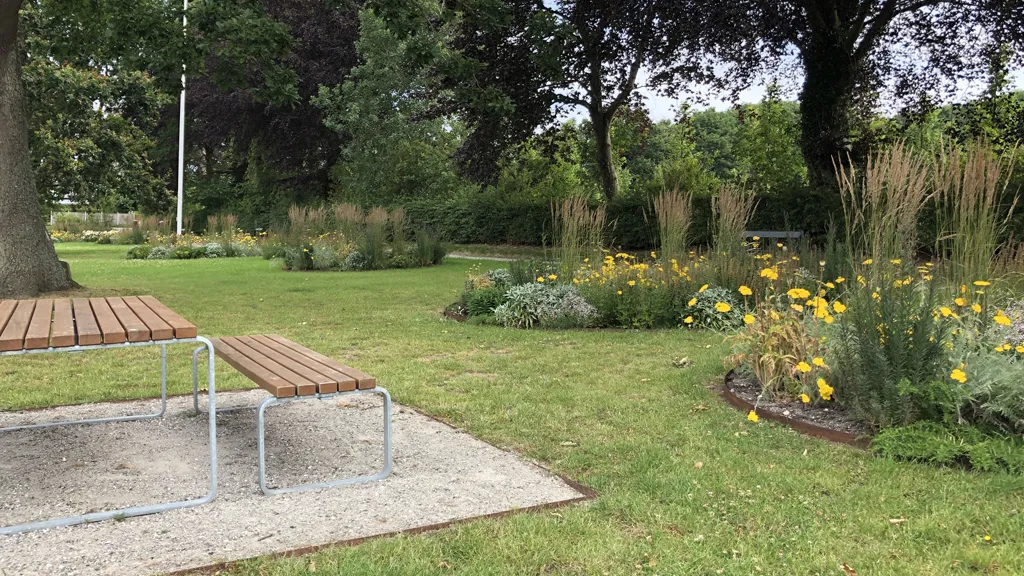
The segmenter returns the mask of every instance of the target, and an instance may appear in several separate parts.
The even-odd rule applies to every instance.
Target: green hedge
[[[546,201],[510,200],[485,192],[447,199],[422,199],[408,202],[404,206],[412,227],[432,230],[446,242],[469,244],[551,245],[552,223],[550,204]],[[800,230],[816,236],[826,233],[832,215],[841,220],[841,208],[835,195],[803,191],[785,196],[764,197],[759,200],[749,227],[753,230]],[[607,205],[606,239],[609,245],[630,250],[646,250],[657,246],[657,224],[649,200],[621,199]],[[711,239],[711,198],[703,197],[694,200],[694,222],[691,233],[696,244],[708,244]]]

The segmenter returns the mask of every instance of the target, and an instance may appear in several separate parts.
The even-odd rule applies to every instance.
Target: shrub
[[[906,426],[886,429],[877,434],[873,440],[871,447],[874,452],[889,458],[935,464],[968,466],[983,471],[1003,470],[1016,474],[1024,474],[1024,446],[1017,439],[988,434],[971,426],[945,426],[939,423],[925,421]]]
[[[126,259],[132,260],[135,259],[144,259],[148,258],[153,248],[146,245],[139,245],[131,247],[126,253]]]
[[[491,283],[496,287],[506,290],[513,285],[512,276],[508,269],[504,268],[500,268],[487,271],[487,276]]]
[[[666,189],[653,200],[654,210],[657,218],[659,234],[659,248],[663,261],[667,263],[673,260],[682,261],[686,255],[689,247],[689,237],[693,216],[693,198],[691,192],[681,192],[677,187],[670,190]]]
[[[596,309],[584,300],[575,287],[564,284],[554,284],[535,283],[513,286],[505,295],[506,301],[494,309],[494,316],[501,325],[508,327],[529,328],[536,324],[560,328],[585,327],[591,324],[596,315]]]
[[[359,250],[364,257],[364,269],[382,269],[387,267],[386,245],[386,228],[389,218],[388,212],[384,208],[376,207],[367,215],[365,228],[359,246]]]
[[[180,259],[184,260],[204,257],[206,252],[206,246],[197,246],[177,245],[171,251],[170,259]]]
[[[162,260],[171,258],[172,251],[170,247],[164,246],[154,246],[149,252],[146,257],[148,259],[158,259]]]
[[[696,327],[722,331],[736,328],[743,325],[743,317],[745,313],[733,292],[723,287],[704,285],[698,292],[691,297],[679,320],[684,324],[690,327]]]
[[[299,247],[293,248],[286,248],[284,252],[284,263],[287,269],[291,270],[300,271],[309,270],[313,269],[313,265],[314,261],[312,257],[313,247],[307,243]]]
[[[205,251],[204,256],[207,258],[220,258],[227,257],[227,252],[221,244],[213,242],[204,245]]]
[[[420,266],[438,265],[443,261],[447,254],[447,247],[440,241],[438,237],[425,229],[420,229],[416,235],[416,243],[415,248],[417,261]]]
[[[353,251],[352,253],[348,254],[344,261],[343,266],[343,270],[354,271],[362,270],[366,269],[367,262],[365,257],[360,251]]]
[[[466,308],[470,316],[487,316],[492,315],[495,309],[506,301],[505,295],[507,290],[494,286],[471,291],[466,294]]]

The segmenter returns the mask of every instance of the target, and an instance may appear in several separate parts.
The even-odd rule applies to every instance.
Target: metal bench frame
[[[213,353],[212,348],[198,347],[193,351],[193,405],[197,414],[202,413],[210,414],[253,409],[257,411],[258,484],[262,492],[267,495],[274,495],[371,482],[384,479],[391,474],[393,466],[392,432],[391,427],[391,397],[387,390],[379,386],[373,388],[340,392],[279,398],[272,395],[255,405],[239,407],[217,408],[212,404],[205,410],[199,406],[198,373],[198,357],[205,349],[209,355]],[[277,405],[306,400],[327,400],[344,396],[362,394],[379,394],[383,400],[383,432],[384,440],[383,455],[384,463],[382,469],[374,474],[315,483],[278,488],[272,488],[267,485],[266,476],[265,417],[267,409]]]
[[[177,338],[165,340],[92,345],[20,350],[0,352],[0,357],[52,353],[74,353],[95,350],[104,350],[153,346],[161,346],[161,407],[158,412],[147,414],[44,423],[0,428],[0,433],[64,426],[150,420],[163,417],[166,411],[167,391],[166,347],[172,344],[201,343],[199,350],[206,349],[210,358],[207,376],[209,395],[209,404],[213,409],[209,422],[209,489],[206,495],[200,498],[157,504],[132,507],[111,511],[99,512],[9,526],[0,527],[0,535],[17,534],[39,530],[101,521],[111,519],[120,519],[203,505],[215,499],[217,488],[216,408],[215,366],[212,341],[198,335],[194,338]],[[193,376],[196,382],[198,377],[194,369]]]

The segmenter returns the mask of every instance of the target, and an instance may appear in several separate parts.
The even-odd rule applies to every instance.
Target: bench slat
[[[48,347],[52,320],[53,300],[47,299],[41,299],[36,301],[36,305],[32,315],[28,329],[25,336],[25,349],[43,349]]]
[[[175,338],[195,338],[198,333],[195,325],[187,321],[155,298],[151,296],[140,296],[139,300],[152,310],[162,320],[173,329]]]
[[[150,332],[153,340],[168,340],[174,338],[174,331],[172,327],[164,321],[152,310],[137,297],[124,297],[123,301],[131,310],[139,320],[143,322]]]
[[[58,299],[54,301],[53,320],[50,345],[53,347],[69,347],[75,345],[75,333],[71,302],[69,299]]]
[[[89,302],[101,332],[104,344],[110,344],[123,343],[127,340],[127,335],[111,308],[108,302],[105,298],[90,298]]]
[[[2,333],[0,333],[0,351],[11,351],[24,349],[24,340],[35,306],[35,301],[31,300],[19,300],[17,305]]]
[[[118,321],[127,333],[129,342],[139,342],[151,340],[151,332],[144,322],[136,316],[124,301],[118,297],[108,297],[106,300]]]
[[[2,300],[0,303],[0,335],[4,331],[17,306],[17,300]]]
[[[222,338],[221,340],[226,342],[235,350],[282,379],[294,385],[298,396],[314,395],[317,390],[317,384],[294,372],[253,349],[236,338],[231,338]]]
[[[263,388],[278,398],[296,396],[296,389],[294,385],[284,380],[251,360],[233,348],[230,344],[222,339],[212,339],[216,356],[224,361]]]
[[[278,351],[262,343],[251,337],[237,337],[236,339],[244,344],[257,353],[265,356],[280,365],[317,385],[320,394],[330,394],[338,391],[338,382],[284,355]]]
[[[349,376],[357,381],[357,386],[359,390],[375,388],[376,384],[375,378],[326,356],[304,347],[278,335],[268,334],[266,337],[315,361]]]
[[[264,335],[254,335],[249,338],[275,350],[280,354],[318,373],[322,374],[337,383],[338,391],[345,392],[356,390],[358,381],[350,376],[315,360],[293,349],[271,339]]]
[[[84,298],[74,298],[72,302],[77,343],[81,346],[98,345],[103,342],[103,336],[94,314],[89,300]]]

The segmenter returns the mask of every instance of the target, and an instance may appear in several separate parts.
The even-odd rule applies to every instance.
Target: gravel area
[[[394,471],[385,481],[293,494],[264,497],[256,484],[255,410],[218,414],[219,487],[217,499],[207,505],[149,516],[0,537],[0,576],[28,574],[154,574],[417,527],[580,497],[580,493],[540,467],[395,403],[393,407]],[[207,491],[207,420],[192,414],[190,397],[169,398],[167,417],[153,421],[79,426],[0,433],[0,526],[109,509],[199,497]],[[267,410],[268,481],[272,486],[313,482],[376,472],[382,464],[381,399],[370,395],[286,404]],[[0,426],[156,411],[159,402],[147,401],[72,406],[20,413],[0,413]],[[220,407],[252,405],[266,397],[258,391],[218,394]]]

